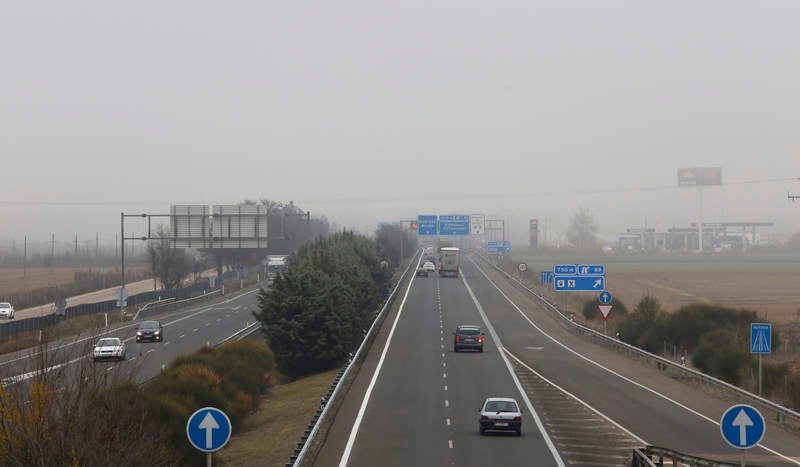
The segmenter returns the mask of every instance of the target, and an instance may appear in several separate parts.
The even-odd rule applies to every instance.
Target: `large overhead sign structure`
[[[704,167],[700,168],[678,168],[678,186],[697,186],[720,185],[722,184],[722,167]]]
[[[439,235],[470,235],[470,215],[439,215]]]
[[[418,224],[418,235],[430,235],[435,236],[438,232],[438,217],[435,215],[419,215],[417,220]]]
[[[249,248],[266,248],[268,235],[267,213],[267,206],[261,205],[216,205],[212,206],[198,205],[173,205],[170,209],[170,236],[171,245],[176,248],[218,249]]]

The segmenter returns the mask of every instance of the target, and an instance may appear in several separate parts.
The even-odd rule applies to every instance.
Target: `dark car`
[[[163,342],[163,326],[157,321],[144,321],[139,324],[136,333],[136,340],[138,344],[144,341]]]
[[[521,435],[522,417],[522,410],[515,399],[502,397],[490,397],[485,400],[479,411],[479,434],[484,435],[486,431],[510,431],[516,433],[517,437]]]
[[[454,351],[457,352],[462,349],[472,349],[483,353],[483,338],[484,334],[481,330],[479,326],[473,325],[459,325],[454,333]]]
[[[417,270],[416,275],[416,276],[421,277],[428,277],[428,272],[425,268],[421,267]]]

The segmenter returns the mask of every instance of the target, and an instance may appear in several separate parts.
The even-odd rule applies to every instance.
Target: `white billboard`
[[[485,214],[474,214],[470,216],[470,231],[472,235],[483,235],[485,232]]]

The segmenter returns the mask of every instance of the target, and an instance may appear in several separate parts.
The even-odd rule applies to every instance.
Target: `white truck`
[[[443,277],[458,277],[460,264],[460,250],[456,247],[440,247],[439,268],[439,275]]]

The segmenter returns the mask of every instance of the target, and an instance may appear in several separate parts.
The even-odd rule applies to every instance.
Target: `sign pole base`
[[[208,467],[212,467],[212,453],[210,452],[207,453],[206,462],[206,466]]]

